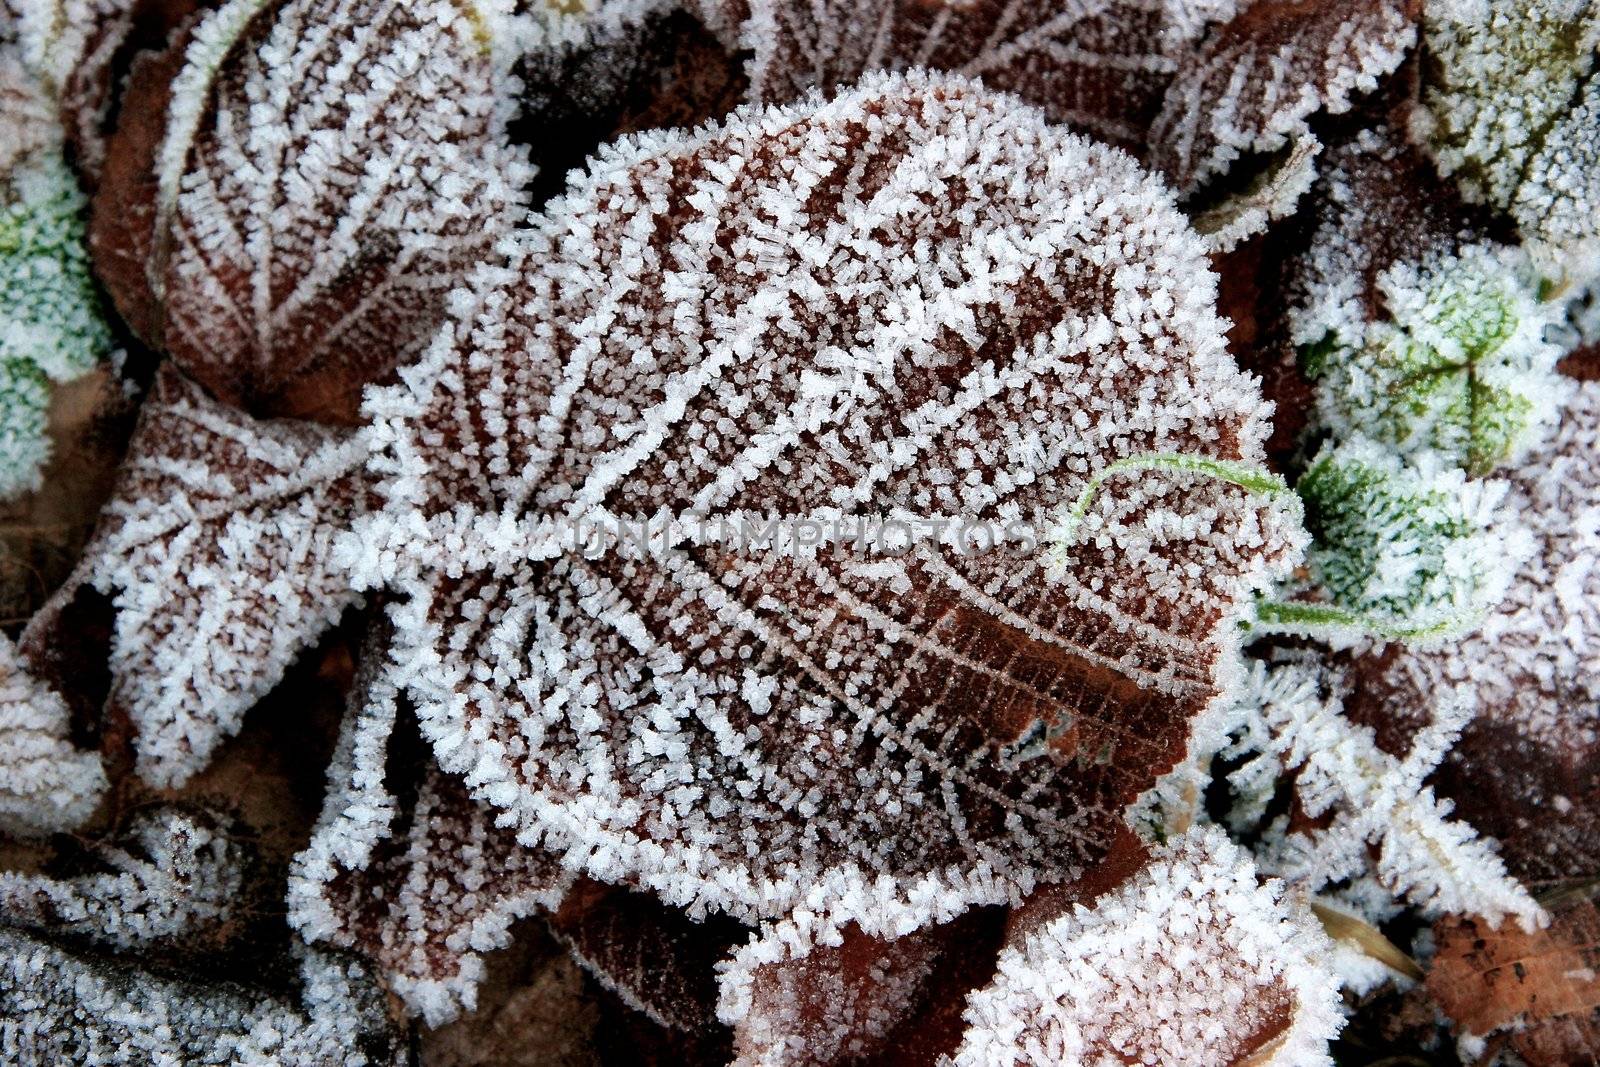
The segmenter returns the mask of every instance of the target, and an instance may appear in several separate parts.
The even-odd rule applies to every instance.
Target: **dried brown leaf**
[[[1434,926],[1437,950],[1427,978],[1427,989],[1461,1034],[1480,1038],[1509,1030],[1508,1044],[1532,1067],[1561,1067],[1600,1060],[1600,979],[1595,970],[1600,958],[1600,912],[1591,898],[1583,897],[1552,913],[1549,927],[1530,932],[1511,922],[1494,929],[1474,917],[1447,917]]]

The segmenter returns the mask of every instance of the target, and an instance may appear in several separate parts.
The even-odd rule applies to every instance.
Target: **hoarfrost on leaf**
[[[323,816],[308,846],[296,858],[289,882],[290,923],[310,942],[324,942],[359,952],[370,961],[408,1008],[433,1028],[476,1006],[476,991],[484,971],[482,954],[508,944],[512,920],[556,905],[569,879],[551,855],[518,845],[513,832],[496,826],[493,810],[470,796],[458,779],[431,766],[414,770],[421,781],[407,783],[411,802],[403,804],[385,788],[385,775],[404,766],[389,753],[398,712],[392,687],[378,664],[366,664],[330,773],[330,787]],[[369,642],[368,655],[382,658],[383,647]]]
[[[394,608],[398,674],[442,766],[586,874],[658,892],[667,902],[753,921],[785,915],[807,900],[832,900],[870,936],[892,935],[1093,867],[1119,831],[1122,809],[1180,757],[1189,719],[1218,695],[1243,600],[1292,563],[1300,535],[1280,504],[1192,470],[1121,470],[1097,495],[1062,566],[1010,543],[974,553],[930,531],[893,559],[849,546],[786,553],[699,535],[724,525],[814,522],[1043,524],[1119,458],[1177,453],[1236,466],[1261,464],[1266,411],[1254,384],[1228,358],[1204,248],[1160,185],[1121,153],[1046,124],[1039,113],[958,78],[877,74],[832,100],[737,113],[723,128],[650,134],[614,146],[456,299],[455,320],[420,363],[368,402],[386,506],[342,542],[357,580],[406,592]],[[671,519],[648,546],[627,535],[586,551],[571,539]]]
[[[1013,0],[751,0],[738,42],[753,54],[749,66],[751,98],[766,104],[795,100],[814,87],[829,91],[852,83],[870,71],[920,67],[980,78],[990,89],[1015,93],[1049,117],[1128,148],[1140,146],[1170,78],[1209,24],[1232,17],[1236,0],[1075,0],[1060,5]],[[727,0],[700,0],[700,7],[721,11],[744,5]]]
[[[1312,344],[1313,357],[1307,370],[1318,384],[1319,410],[1326,424],[1342,437],[1360,433],[1405,452],[1432,450],[1478,476],[1520,456],[1549,430],[1567,387],[1554,368],[1563,351],[1546,337],[1565,320],[1561,304],[1539,299],[1538,284],[1524,253],[1501,246],[1474,243],[1456,252],[1396,263],[1376,276],[1376,291],[1388,314],[1355,333],[1337,329]]]
[[[1442,694],[1458,693],[1469,702],[1471,719],[1438,773],[1437,787],[1456,802],[1464,819],[1497,838],[1513,872],[1536,883],[1600,874],[1599,821],[1600,799],[1600,565],[1600,481],[1594,460],[1600,445],[1600,383],[1579,383],[1552,440],[1503,475],[1510,484],[1507,507],[1531,533],[1534,549],[1514,574],[1505,599],[1469,637],[1434,649],[1368,649],[1350,668],[1358,676],[1356,714],[1397,745],[1434,716]]]
[[[994,981],[971,996],[966,1013],[969,1030],[953,1062],[960,1067],[1070,1063],[1096,1067],[1136,1063],[1280,1064],[1297,1067],[1331,1063],[1326,1046],[1342,1026],[1337,983],[1329,969],[1332,948],[1313,918],[1276,883],[1260,884],[1247,854],[1214,827],[1202,827],[1154,849],[1151,864],[1124,885],[1095,901],[1026,927],[1002,952]]]
[[[1511,214],[1540,265],[1555,280],[1585,283],[1600,276],[1600,132],[1600,85],[1593,77],[1600,40],[1600,12],[1590,0],[1527,0],[1509,5],[1473,0],[1440,0],[1426,4],[1425,37],[1431,59],[1425,86],[1426,110],[1417,116],[1417,131],[1433,148],[1442,170],[1458,179],[1467,193]]]
[[[92,813],[108,784],[98,754],[79,750],[71,743],[69,709],[57,694],[29,674],[11,641],[0,634],[0,773],[0,830],[25,837],[74,829]]]
[[[1513,516],[1496,514],[1507,487],[1502,483],[1469,480],[1461,469],[1444,464],[1434,453],[1422,453],[1408,461],[1362,437],[1352,437],[1337,445],[1326,445],[1297,482],[1312,540],[1307,556],[1313,583],[1343,613],[1387,631],[1430,637],[1471,629],[1504,595],[1522,547]],[[1276,606],[1290,613],[1293,603]]]
[[[192,946],[216,938],[239,904],[245,880],[243,847],[229,839],[224,826],[212,818],[171,808],[141,813],[130,826],[123,843],[102,846],[93,853],[104,870],[62,878],[11,872],[0,873],[0,924],[82,939],[119,951],[140,950],[158,943],[184,942]]]
[[[1295,0],[1249,0],[1237,16],[1213,30],[1199,47],[1184,52],[1150,133],[1151,159],[1186,196],[1226,170],[1244,154],[1273,152],[1311,133],[1306,120],[1317,112],[1347,112],[1357,94],[1375,89],[1379,79],[1394,71],[1415,42],[1418,0],[1361,0],[1333,3],[1302,3]]]
[[[989,981],[1004,928],[1004,911],[976,908],[947,923],[888,940],[869,937],[851,925],[828,934],[804,914],[767,925],[719,968],[719,1017],[734,1029],[735,1063],[743,1067],[781,1067],[865,1063],[899,1064],[934,1063],[956,1050],[963,1029],[961,1015],[967,992]]]
[[[484,36],[497,24],[469,4],[437,0],[398,4],[374,0],[295,0],[280,4],[231,0],[197,27],[172,87],[166,133],[155,163],[153,234],[147,281],[162,305],[159,344],[217,396],[262,414],[349,417],[364,386],[420,351],[444,314],[444,296],[522,213],[520,188],[532,174],[504,139],[510,89],[503,61]]]
[[[1304,812],[1314,820],[1327,816],[1326,825],[1307,830],[1287,830],[1281,818],[1270,830],[1256,857],[1266,871],[1289,879],[1309,893],[1333,883],[1372,875],[1394,897],[1404,896],[1427,913],[1473,912],[1496,921],[1511,915],[1528,925],[1538,922],[1543,914],[1526,889],[1509,874],[1492,845],[1465,823],[1450,818],[1453,808],[1423,782],[1435,771],[1473,711],[1457,687],[1436,693],[1437,704],[1403,756],[1395,756],[1379,745],[1372,728],[1343,714],[1350,680],[1309,653],[1272,663],[1256,662],[1233,698],[1262,725],[1252,734],[1266,743],[1254,760],[1268,761],[1267,777],[1295,771],[1294,785]],[[1248,758],[1232,775],[1246,786],[1263,771]],[[1237,759],[1249,755],[1242,746],[1228,753]]]
[[[212,399],[168,364],[146,400],[117,487],[71,586],[57,596],[58,604],[84,582],[115,598],[116,618],[110,654],[112,704],[127,711],[135,726],[139,773],[156,786],[177,786],[202,767],[220,742],[238,730],[244,713],[277,682],[294,657],[325,631],[359,596],[332,562],[332,541],[368,504],[364,443],[353,433],[296,421],[259,421]],[[24,648],[48,647],[56,614],[48,610],[35,617],[24,637]]]
[[[51,453],[45,427],[51,384],[69,381],[91,371],[111,350],[111,337],[91,278],[84,226],[86,202],[60,152],[59,143],[48,143],[0,174],[0,499],[40,488],[42,468]]]
[[[388,1024],[380,991],[365,972],[341,960],[308,955],[303,962],[299,1002],[212,980],[190,982],[143,970],[130,964],[75,953],[22,933],[0,927],[0,1051],[17,1067],[49,1067],[64,1063],[87,1065],[248,1063],[270,1067],[374,1067],[405,1064],[405,1040]]]

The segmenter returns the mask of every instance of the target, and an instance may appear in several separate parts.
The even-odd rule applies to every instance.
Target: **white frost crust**
[[[958,1067],[1071,1064],[1098,1067],[1137,1063],[1231,1063],[1260,1049],[1271,1049],[1268,1063],[1297,1067],[1331,1064],[1326,1046],[1343,1025],[1337,981],[1331,970],[1332,946],[1312,916],[1275,882],[1260,884],[1249,856],[1215,828],[1205,826],[1155,849],[1150,866],[1090,907],[1080,906],[1026,935],[1020,944],[1003,949],[994,981],[968,998],[966,1038],[952,1061]]]
[[[23,837],[73,830],[91,815],[108,785],[98,753],[76,749],[69,736],[69,710],[58,694],[29,674],[9,639],[0,634],[0,830]]]

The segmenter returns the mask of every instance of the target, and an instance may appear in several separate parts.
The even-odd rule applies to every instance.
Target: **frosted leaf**
[[[1516,1059],[1501,1054],[1493,1062],[1514,1062],[1532,1067],[1562,1067],[1600,1059],[1600,977],[1593,966],[1595,946],[1600,939],[1600,919],[1591,888],[1556,905],[1549,928],[1529,932],[1512,927],[1493,928],[1473,917],[1449,917],[1434,926],[1437,948],[1426,984],[1430,995],[1455,1029],[1463,1059],[1478,1059],[1486,1037],[1497,1034],[1496,1047],[1508,1046]]]
[[[767,104],[795,100],[814,86],[828,91],[855,81],[868,71],[922,67],[980,78],[990,89],[1014,93],[1045,112],[1051,121],[1068,123],[1113,143],[1139,148],[1169,80],[1210,23],[1232,17],[1236,0],[1076,0],[1059,4],[1001,0],[887,0],[752,0],[738,41],[753,53],[749,65],[751,99]],[[701,7],[726,10],[733,4],[703,0]]]
[[[1258,465],[1266,428],[1260,395],[1227,357],[1203,247],[1159,185],[1123,154],[1046,125],[1039,114],[960,80],[921,74],[873,77],[830,102],[738,114],[725,128],[646,136],[610,149],[532,231],[506,243],[508,266],[481,271],[425,360],[369,402],[387,506],[343,543],[359,580],[407,592],[394,610],[401,677],[442,765],[585,873],[655,891],[671,903],[752,920],[785,915],[804,900],[837,899],[868,934],[895,933],[1079,873],[1101,860],[1127,803],[1180,756],[1189,718],[1216,696],[1240,601],[1291,560],[1298,536],[1277,504],[1192,471],[1123,471],[1104,486],[1058,570],[1037,547],[965,553],[925,537],[903,556],[769,551],[697,535],[641,551],[630,539],[585,555],[560,532],[669,513],[714,530],[719,518],[836,515],[851,521],[934,515],[1041,526],[1120,456],[1181,452]]]
[[[1560,302],[1540,299],[1539,284],[1525,253],[1486,241],[1487,221],[1461,201],[1428,163],[1387,128],[1366,132],[1327,151],[1328,172],[1315,191],[1311,211],[1318,221],[1308,249],[1291,267],[1286,333],[1317,386],[1317,409],[1323,425],[1340,438],[1361,435],[1406,452],[1432,450],[1480,475],[1525,452],[1547,432],[1567,387],[1554,371],[1561,347],[1547,339],[1567,314]]]
[[[1347,675],[1325,669],[1313,656],[1268,665],[1257,662],[1234,698],[1262,720],[1267,750],[1259,757],[1295,774],[1294,784],[1303,812],[1320,823],[1309,829],[1272,828],[1256,857],[1266,871],[1291,879],[1311,893],[1337,881],[1373,875],[1391,895],[1405,897],[1429,914],[1472,912],[1498,921],[1509,915],[1529,924],[1542,914],[1526,890],[1508,872],[1492,845],[1463,822],[1451,819],[1452,805],[1422,783],[1435,771],[1473,711],[1454,689],[1438,692],[1438,704],[1403,754],[1393,755],[1378,744],[1373,729],[1343,714],[1351,689]],[[1248,761],[1234,773],[1245,782],[1259,773]]]
[[[1357,94],[1374,90],[1379,80],[1396,69],[1415,41],[1418,0],[1360,0],[1337,3],[1301,3],[1296,0],[1250,0],[1238,16],[1211,31],[1199,48],[1184,51],[1150,133],[1151,159],[1185,195],[1225,171],[1242,155],[1275,151],[1310,133],[1306,120],[1318,112],[1340,113],[1349,110]]]
[[[964,1027],[961,1017],[967,992],[989,981],[1004,927],[1004,913],[996,909],[975,909],[952,921],[891,940],[874,939],[849,926],[818,943],[813,927],[791,919],[769,925],[721,966],[719,1016],[735,1030],[735,1062],[743,1067],[861,1063],[886,1064],[934,1063],[957,1048]]]
[[[459,780],[434,768],[407,768],[392,750],[396,711],[394,693],[376,667],[364,665],[366,676],[357,689],[357,704],[345,725],[330,773],[330,790],[321,820],[306,849],[296,857],[289,881],[290,922],[306,939],[356,950],[373,963],[389,988],[432,1028],[474,1009],[484,971],[483,954],[508,944],[512,920],[557,904],[568,880],[552,856],[518,846],[512,832],[495,827],[493,811],[469,796]],[[399,777],[409,770],[418,780],[386,785],[386,773]],[[404,803],[390,792],[398,787],[412,794]]]
[[[165,808],[137,816],[122,843],[105,845],[93,850],[102,870],[63,878],[7,872],[0,874],[0,921],[9,926],[84,939],[112,949],[128,951],[183,939],[191,944],[220,939],[220,928],[232,918],[243,889],[244,854],[214,819]]]
[[[1271,223],[1292,215],[1315,180],[1315,161],[1322,147],[1314,136],[1302,135],[1276,161],[1241,193],[1196,215],[1194,221],[1196,230],[1206,236],[1215,252],[1229,252],[1248,238],[1265,232]]]
[[[1442,694],[1460,692],[1474,715],[1437,775],[1437,786],[1478,829],[1498,837],[1510,868],[1521,877],[1543,881],[1600,874],[1600,674],[1600,499],[1594,456],[1600,444],[1600,383],[1581,383],[1552,440],[1505,475],[1511,486],[1506,505],[1532,533],[1533,553],[1518,569],[1500,606],[1467,638],[1436,649],[1376,649],[1358,659],[1357,717],[1375,727],[1390,749],[1405,743],[1420,723],[1429,721]]]
[[[396,5],[374,0],[300,0],[268,6],[260,0],[231,0],[196,29],[173,85],[166,134],[156,161],[156,206],[149,281],[165,312],[159,341],[187,371],[220,397],[264,414],[340,416],[353,409],[360,389],[418,351],[439,322],[445,294],[482,258],[520,211],[518,190],[531,173],[504,141],[508,92],[501,64],[482,37],[489,23],[469,5],[433,0]]]
[[[0,832],[27,836],[70,830],[84,821],[93,811],[108,784],[97,753],[77,750],[70,737],[69,709],[55,692],[29,675],[10,640],[0,634]]]
[[[629,1008],[648,1017],[656,1026],[706,1038],[716,1031],[717,964],[749,933],[747,928],[722,916],[700,922],[692,920],[680,909],[671,908],[649,896],[580,878],[548,919],[551,932],[568,947],[574,960],[599,984]]]
[[[105,158],[105,133],[115,92],[116,67],[141,22],[159,22],[171,16],[159,6],[130,0],[7,0],[0,10],[10,23],[0,28],[0,38],[9,37],[5,51],[20,64],[39,95],[38,120],[49,125],[49,139],[59,147],[64,142],[76,167],[90,189],[94,186]],[[4,149],[0,147],[0,172],[6,171]],[[0,144],[5,142],[6,125],[0,125]],[[166,3],[174,13],[184,3]],[[0,124],[11,121],[10,114]]]
[[[1453,184],[1441,178],[1432,163],[1391,127],[1381,126],[1324,147],[1322,172],[1307,209],[1315,224],[1308,249],[1293,264],[1286,284],[1293,343],[1313,347],[1331,333],[1352,345],[1364,335],[1367,323],[1384,318],[1388,310],[1378,284],[1380,277],[1401,263],[1440,262],[1467,246],[1487,240],[1488,221],[1482,212],[1465,204]]]
[[[238,730],[244,713],[277,682],[290,662],[360,597],[331,562],[331,540],[367,503],[364,445],[349,432],[289,421],[259,421],[207,398],[200,388],[167,366],[144,405],[120,481],[80,566],[78,579],[113,597],[117,612],[110,653],[111,703],[126,710],[138,731],[134,741],[140,775],[156,786],[178,786],[206,763],[217,744]],[[40,616],[27,638],[48,643],[48,616]]]
[[[1319,408],[1326,423],[1342,436],[1360,432],[1406,452],[1430,449],[1479,475],[1521,455],[1548,431],[1566,388],[1554,370],[1562,350],[1545,338],[1565,317],[1559,303],[1539,301],[1536,282],[1521,251],[1475,243],[1453,254],[1400,262],[1377,275],[1376,290],[1389,315],[1355,337],[1336,333],[1314,346],[1308,372],[1319,384]]]
[[[39,79],[24,60],[24,54],[18,43],[5,33],[11,26],[0,24],[0,173],[8,176],[21,162],[60,145],[61,133],[53,108],[53,103]],[[0,8],[9,17],[14,17],[8,8]]]
[[[1331,946],[1309,914],[1284,898],[1278,883],[1259,884],[1248,855],[1208,826],[1155,849],[1152,865],[1090,907],[1078,905],[1025,931],[1002,951],[993,983],[971,996],[966,1015],[970,1027],[953,1063],[958,1065],[1037,1064],[1120,1065],[1130,1063],[1280,1064],[1297,1067],[1331,1063],[1326,1045],[1342,1026],[1336,982],[1328,969]]]
[[[1435,635],[1474,627],[1503,595],[1519,560],[1518,546],[1510,543],[1497,514],[1507,487],[1502,483],[1469,480],[1459,468],[1442,465],[1436,455],[1424,452],[1408,463],[1385,448],[1358,436],[1324,447],[1295,485],[1306,506],[1306,525],[1313,538],[1307,557],[1313,582],[1340,610],[1413,633]]]
[[[0,1056],[18,1067],[53,1067],[58,1064],[110,1065],[246,1063],[263,1067],[370,1067],[406,1063],[404,1038],[388,1026],[379,992],[362,971],[337,960],[310,957],[304,965],[299,1003],[215,980],[185,982],[123,963],[75,954],[22,933],[0,928]]]
[[[74,178],[56,149],[44,148],[0,176],[0,498],[39,488],[50,446],[44,432],[51,384],[69,381],[91,370],[111,349],[111,339],[90,274],[83,219],[86,203]]]
[[[1543,269],[1585,280],[1600,276],[1600,235],[1594,219],[1600,214],[1600,90],[1592,76],[1600,41],[1600,15],[1589,0],[1529,0],[1511,5],[1470,0],[1445,0],[1426,5],[1425,36],[1431,59],[1425,86],[1426,113],[1419,115],[1418,132],[1433,146],[1443,172],[1456,176],[1470,194],[1511,213]]]

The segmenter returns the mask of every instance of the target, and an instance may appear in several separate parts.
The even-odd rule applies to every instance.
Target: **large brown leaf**
[[[418,351],[440,321],[445,294],[516,219],[528,169],[506,143],[507,77],[485,35],[491,26],[474,8],[447,0],[402,4],[381,0],[235,0],[203,20],[183,47],[183,67],[151,77],[150,103],[171,92],[152,175],[124,178],[134,210],[149,214],[150,231],[111,235],[101,254],[135,256],[148,243],[144,272],[158,313],[134,322],[216,395],[260,414],[350,419],[363,387]],[[137,277],[124,280],[119,305],[139,308],[144,299]],[[149,137],[136,132],[130,138],[148,151]],[[102,228],[132,227],[108,218]]]
[[[1013,900],[1039,880],[1071,880],[1103,860],[1128,803],[1181,756],[1190,717],[1215,697],[1243,598],[1291,557],[1296,535],[1273,502],[1198,474],[1106,470],[1117,460],[1177,452],[1258,465],[1266,428],[1260,395],[1228,358],[1203,249],[1161,186],[1120,153],[1045,124],[1039,114],[957,78],[877,75],[831,102],[749,114],[717,130],[648,136],[613,148],[458,302],[455,332],[371,404],[388,506],[351,541],[359,580],[396,587],[397,670],[442,765],[577,868],[660,893],[668,902],[754,921],[827,900],[871,935],[902,931],[977,903]],[[743,516],[959,517],[971,522],[1049,524],[1100,472],[1109,479],[1072,542],[1057,552],[1015,541],[985,553],[926,540],[892,556],[840,546],[812,555],[717,543],[707,529]],[[569,529],[661,514],[707,521],[646,552],[627,542],[574,552]]]

